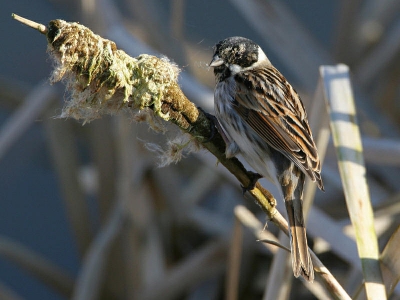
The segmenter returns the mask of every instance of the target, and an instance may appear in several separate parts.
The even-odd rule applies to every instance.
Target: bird
[[[303,190],[306,175],[321,188],[319,189],[324,190],[321,174],[321,163],[307,118],[307,113],[299,95],[287,80],[271,63],[259,45],[247,38],[235,36],[220,41],[213,48],[213,57],[209,66],[213,68],[216,83],[214,93],[214,109],[218,128],[226,144],[225,154],[228,159],[240,154],[259,175],[271,181],[279,187],[281,196],[284,200],[289,222],[289,233],[293,272],[295,277],[301,276],[311,283],[314,279],[314,270],[308,247],[303,212]]]

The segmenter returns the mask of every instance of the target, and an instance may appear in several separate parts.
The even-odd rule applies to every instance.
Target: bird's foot
[[[210,122],[210,133],[211,131],[210,137],[204,139],[203,143],[205,143],[209,142],[214,138],[216,131],[217,130],[218,130],[219,123],[216,117],[213,115],[205,111],[200,107],[197,107],[206,117]]]
[[[251,171],[247,171],[247,173],[250,179],[250,181],[249,185],[245,187],[242,185],[241,184],[243,194],[244,194],[249,191],[253,190],[258,180],[263,177],[263,176],[258,173],[253,172]]]

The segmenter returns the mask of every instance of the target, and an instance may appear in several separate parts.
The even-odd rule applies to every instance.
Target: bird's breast
[[[235,95],[236,85],[234,79],[230,77],[225,80],[218,82],[215,89],[214,98],[215,111],[217,115],[217,119],[219,114],[223,115],[229,112],[227,110],[233,109],[232,105],[235,103]]]

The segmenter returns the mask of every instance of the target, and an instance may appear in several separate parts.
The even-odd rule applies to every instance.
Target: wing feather
[[[249,70],[235,74],[236,87],[235,110],[240,114],[243,119],[268,145],[279,151],[292,161],[306,174],[314,181],[317,181],[318,186],[323,189],[322,181],[320,175],[321,169],[320,162],[315,144],[313,140],[311,132],[304,107],[297,93],[278,70],[271,66],[253,70]]]

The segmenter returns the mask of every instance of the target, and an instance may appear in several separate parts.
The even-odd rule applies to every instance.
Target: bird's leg
[[[263,177],[263,176],[258,173],[250,171],[247,171],[247,173],[250,179],[250,181],[249,185],[245,187],[242,184],[241,186],[243,194],[244,194],[248,191],[251,191],[255,186],[258,180]]]
[[[223,136],[222,132],[221,132],[219,123],[216,117],[213,115],[205,111],[200,107],[198,107],[198,111],[199,110],[205,115],[207,119],[209,119],[211,124],[210,126],[210,130],[211,134],[209,138],[206,139],[202,142],[206,143],[209,142],[214,138],[215,134],[215,130],[217,129],[221,134]]]
[[[222,127],[219,122],[215,116],[205,111],[200,107],[198,107],[198,110],[202,111],[205,116],[209,119],[211,124],[210,128],[211,134],[209,138],[204,141],[204,142],[208,142],[214,138],[215,134],[215,128],[219,132],[225,143],[227,149],[231,149],[229,151],[230,155],[227,155],[228,158],[235,156],[238,152],[238,150],[234,150],[235,146],[236,145],[231,145],[233,141],[230,141]]]

